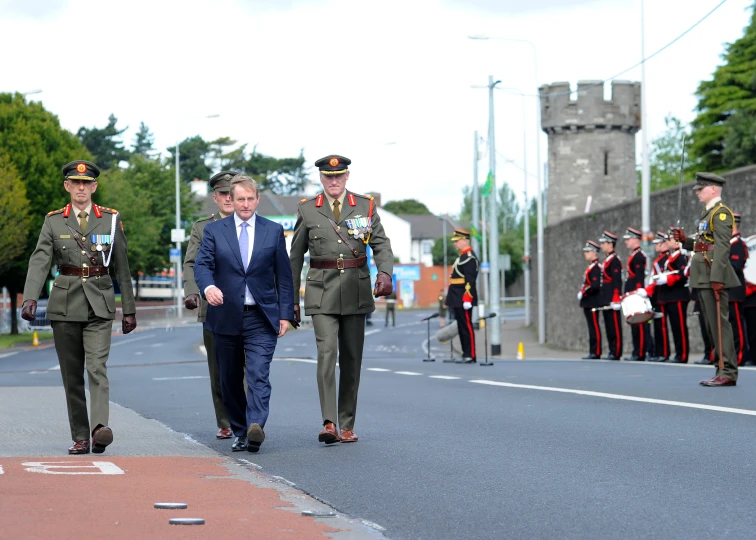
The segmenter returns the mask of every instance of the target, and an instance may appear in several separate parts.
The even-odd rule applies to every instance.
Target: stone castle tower
[[[539,90],[541,105],[541,127],[548,136],[548,226],[553,225],[567,218],[584,214],[588,197],[591,197],[590,212],[597,211],[637,197],[635,155],[635,135],[641,127],[641,88],[639,82],[613,81],[611,100],[604,100],[604,88],[601,81],[578,81],[577,100],[571,100],[569,82],[560,82],[541,86]]]

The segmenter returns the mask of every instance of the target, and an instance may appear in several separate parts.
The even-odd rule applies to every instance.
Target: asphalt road
[[[712,376],[713,368],[624,362],[499,360],[492,367],[423,362],[426,328],[419,312],[398,312],[396,327],[383,328],[381,314],[374,316],[375,325],[368,328],[357,422],[358,444],[325,446],[317,442],[320,420],[314,362],[315,351],[312,330],[293,331],[279,342],[272,374],[273,391],[265,445],[259,454],[236,454],[262,467],[263,472],[282,477],[346,514],[377,523],[389,538],[753,538],[756,522],[753,505],[756,392],[756,376],[751,369],[742,370],[737,388],[700,388],[698,380]],[[201,331],[197,324],[169,331],[153,330],[115,338],[110,361],[111,399],[229,455],[230,441],[216,441],[206,364],[199,349]],[[0,358],[0,386],[41,386],[61,384],[53,348]],[[432,354],[442,357],[448,348],[432,344]]]

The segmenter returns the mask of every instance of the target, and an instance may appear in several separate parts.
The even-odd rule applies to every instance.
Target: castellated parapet
[[[541,105],[541,127],[548,136],[548,226],[553,225],[565,219],[585,213],[587,198],[591,197],[590,212],[597,211],[637,198],[635,155],[635,135],[641,127],[641,86],[639,82],[615,81],[611,82],[612,94],[610,100],[604,100],[604,87],[602,81],[578,81],[577,99],[571,99],[569,82],[560,82],[541,86],[539,90]],[[637,227],[641,224],[627,224]]]

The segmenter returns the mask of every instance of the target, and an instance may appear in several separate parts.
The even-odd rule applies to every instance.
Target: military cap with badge
[[[215,192],[224,193],[230,192],[232,179],[240,173],[238,173],[231,171],[222,171],[210,177],[209,184],[210,188]]]

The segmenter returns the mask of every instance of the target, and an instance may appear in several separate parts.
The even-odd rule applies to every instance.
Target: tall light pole
[[[182,243],[184,240],[184,231],[181,227],[181,209],[180,186],[180,142],[177,137],[175,148],[175,187],[176,193],[175,224],[175,228],[172,232],[172,236],[176,243],[176,248],[178,252],[177,260],[175,264],[176,288],[176,317],[178,318],[181,311],[182,297],[181,292],[182,274],[181,270],[182,266],[181,262],[182,254]],[[207,119],[214,118],[218,118],[220,114],[213,114],[202,117]]]
[[[641,106],[642,170],[642,183],[641,187],[642,203],[642,229],[644,245],[644,251],[649,251],[647,259],[650,265],[652,258],[650,238],[651,234],[650,217],[650,166],[648,152],[648,138],[647,109],[646,92],[645,61],[641,63]],[[641,0],[641,60],[645,59],[645,27],[644,0]]]
[[[478,165],[479,155],[478,148],[479,142],[477,129],[474,133],[474,146],[473,181],[472,206],[472,227],[480,234],[480,197],[478,181]],[[480,254],[478,241],[476,235],[472,235],[472,244],[473,250],[476,254]]]
[[[502,81],[494,81],[490,74],[488,80],[489,106],[489,132],[488,136],[489,150],[489,172],[492,181],[491,190],[488,199],[491,225],[489,244],[489,262],[490,266],[489,283],[490,313],[497,314],[492,318],[490,331],[491,347],[491,356],[501,355],[501,329],[500,325],[501,307],[501,295],[499,277],[499,244],[497,191],[496,182],[496,161],[495,138],[494,109],[494,87]]]
[[[541,115],[540,100],[538,96],[538,59],[537,50],[533,42],[524,39],[481,36],[468,36],[468,39],[508,41],[527,44],[531,47],[533,54],[535,88],[537,136],[536,138],[537,170],[537,256],[538,266],[537,270],[538,288],[538,333],[539,343],[543,344],[546,340],[545,309],[545,271],[544,249],[543,240],[544,235],[543,210],[543,182],[541,170],[540,144],[541,134],[540,119]]]
[[[520,95],[522,99],[523,157],[524,189],[524,210],[523,223],[524,255],[523,253],[524,265],[525,295],[525,326],[530,325],[530,304],[531,288],[530,265],[530,248],[529,213],[528,180],[527,157],[527,138],[525,100],[525,95],[521,90],[514,88],[498,88],[501,90],[511,91]]]

